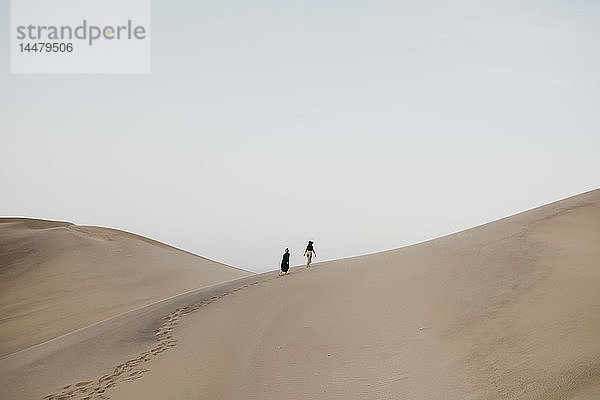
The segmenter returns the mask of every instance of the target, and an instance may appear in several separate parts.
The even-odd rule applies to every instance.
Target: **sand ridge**
[[[46,341],[116,315],[186,291],[252,274],[251,273],[206,259],[141,236],[113,229],[75,225],[67,222],[0,217],[0,357]]]
[[[151,362],[152,378],[116,386],[109,396],[114,399],[159,399],[169,396],[180,399],[344,398],[427,399],[595,399],[600,397],[600,343],[597,339],[600,328],[600,271],[597,263],[600,258],[600,191],[593,191],[469,230],[405,248],[370,255],[324,263],[282,279],[262,282],[226,297],[181,320],[177,333],[178,346]],[[170,382],[166,387],[155,385],[157,380]]]
[[[600,397],[600,291],[600,247],[600,190],[596,190],[461,232],[397,250],[315,264],[312,269],[293,268],[290,275],[278,277],[276,272],[243,277],[196,290],[145,306],[56,340],[0,359],[0,398],[49,399],[258,399],[269,398],[484,399],[488,400],[545,399],[595,400]]]
[[[142,378],[144,374],[152,370],[144,368],[146,363],[162,353],[177,345],[177,340],[173,336],[173,332],[179,323],[180,319],[204,306],[211,304],[229,294],[234,293],[247,287],[278,278],[269,272],[260,275],[261,280],[254,280],[250,282],[246,279],[240,280],[240,285],[183,307],[178,308],[165,317],[159,328],[155,330],[155,343],[153,347],[114,367],[112,373],[103,375],[96,380],[76,382],[63,387],[59,392],[45,395],[43,399],[50,400],[78,399],[85,400],[107,399],[106,391],[116,385],[123,382],[130,382]]]

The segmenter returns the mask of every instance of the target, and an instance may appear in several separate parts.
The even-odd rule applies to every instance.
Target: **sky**
[[[108,226],[137,233],[230,265],[258,272],[277,269],[285,246],[292,250],[291,264],[300,264],[307,240],[314,240],[319,262],[400,247],[465,229],[600,186],[600,3],[596,1],[257,1],[253,2],[169,0],[152,2],[152,74],[128,75],[10,75],[9,0],[0,0],[0,105],[0,215],[65,220],[84,225]]]

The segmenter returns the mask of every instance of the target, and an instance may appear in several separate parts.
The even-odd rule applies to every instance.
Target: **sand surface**
[[[339,399],[600,399],[600,189],[475,228],[410,247],[371,255],[315,264],[311,269],[293,268],[290,275],[279,278],[273,273],[255,275],[201,289],[130,313],[50,342],[0,359],[0,398],[46,398],[177,399]]]
[[[251,274],[250,273],[200,257],[143,237],[112,229],[81,226],[63,222],[23,219],[0,218],[0,356],[6,355],[138,307],[187,291]]]

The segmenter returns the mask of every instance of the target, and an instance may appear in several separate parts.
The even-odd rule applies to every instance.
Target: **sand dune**
[[[244,271],[211,261],[146,238],[114,229],[80,226],[62,222],[27,219],[14,219],[2,218],[0,225],[0,357],[127,311],[183,292],[251,274]]]
[[[600,399],[600,190],[596,190],[485,225],[417,245],[370,255],[316,264],[311,269],[295,268],[289,276],[277,278],[275,273],[255,275],[208,287],[142,308],[50,342],[0,359],[0,393],[2,398],[46,398],[177,399],[332,399]]]

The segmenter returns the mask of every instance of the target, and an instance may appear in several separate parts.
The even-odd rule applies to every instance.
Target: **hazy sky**
[[[259,1],[255,2],[168,0],[152,2],[152,75],[10,75],[9,70],[9,0],[0,0],[0,144],[0,215],[37,217],[119,228],[138,233],[232,265],[258,271],[278,268],[283,248],[291,247],[293,264],[300,263],[306,240],[314,240],[320,261],[403,246],[482,223],[600,186],[600,1]]]

